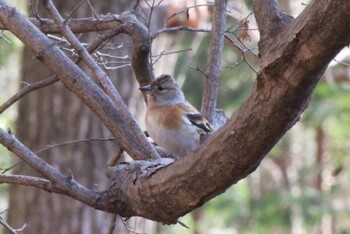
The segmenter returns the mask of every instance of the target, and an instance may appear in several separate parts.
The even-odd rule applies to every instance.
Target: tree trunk
[[[41,150],[45,145],[54,144],[78,139],[108,137],[112,136],[95,115],[75,96],[60,83],[56,83],[46,88],[32,93],[20,101],[16,132],[19,139],[29,146],[34,150]],[[10,187],[9,222],[13,227],[19,227],[27,222],[26,233],[106,233],[110,224],[110,215],[106,213],[95,210],[67,197],[51,194],[35,189],[14,185]],[[105,188],[107,181],[105,173],[108,159],[116,151],[116,142],[89,142],[70,145],[53,149],[39,154],[43,159],[66,174],[71,174],[84,185],[92,189],[101,190]],[[53,74],[41,63],[35,59],[29,49],[25,48],[23,54],[22,82],[30,83],[47,78]],[[136,80],[130,78],[131,68],[127,67],[122,69],[114,70],[109,76],[118,81],[116,85],[122,90],[121,94],[127,103],[133,104],[132,110],[136,112],[139,108],[134,96],[132,90],[136,90]],[[94,3],[94,9],[98,12],[108,13],[111,8],[123,11],[130,5],[129,1],[116,2],[108,1]],[[57,1],[56,6],[64,15],[68,15],[79,1]],[[22,163],[15,169],[15,173],[32,175],[36,174],[28,167]],[[91,16],[91,12],[87,5],[83,4],[73,16]],[[125,231],[125,227],[121,225],[119,220],[116,228]],[[115,53],[125,52],[116,51]]]

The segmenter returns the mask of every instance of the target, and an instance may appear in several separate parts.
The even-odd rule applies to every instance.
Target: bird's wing
[[[195,109],[191,104],[187,103],[183,103],[181,107],[185,113],[185,115],[192,124],[202,129],[206,132],[208,133],[213,131],[213,129],[211,125],[202,114]]]

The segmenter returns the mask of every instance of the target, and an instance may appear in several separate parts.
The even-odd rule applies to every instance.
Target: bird
[[[138,88],[146,94],[147,104],[147,109],[145,119],[146,128],[149,135],[155,142],[159,146],[163,148],[168,153],[178,158],[183,156],[196,148],[200,141],[201,134],[209,133],[213,131],[212,126],[200,112],[186,100],[184,94],[174,79],[170,75],[164,74],[154,80],[148,85]]]

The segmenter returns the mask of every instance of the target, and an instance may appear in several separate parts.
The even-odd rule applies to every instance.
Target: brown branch
[[[56,76],[52,76],[44,80],[30,84],[25,84],[27,85],[9,99],[3,104],[0,107],[0,114],[20,99],[29,93],[35,90],[37,90],[48,86],[58,81],[59,80]]]
[[[31,176],[17,175],[12,175],[0,174],[0,184],[4,183],[20,185],[34,187],[41,189],[47,192],[50,192],[61,193],[62,191],[53,186],[51,182],[48,180],[36,177]]]
[[[288,25],[292,22],[293,18],[282,11],[281,10],[276,0],[269,0],[263,1],[257,0],[253,0],[253,7],[255,16],[258,26],[260,34],[259,50],[261,54],[266,54],[266,51],[270,51],[270,45],[265,43],[267,38],[275,38],[277,41],[276,36],[280,34],[282,30],[286,29],[287,25]]]
[[[205,32],[207,33],[212,31],[209,29],[200,28],[196,28],[185,26],[176,26],[174,27],[164,27],[159,29],[151,35],[152,40],[153,39],[160,35],[160,34],[170,32],[181,31],[198,32]]]
[[[110,15],[99,15],[97,20],[95,17],[71,19],[66,22],[69,28],[75,33],[82,33],[93,32],[104,31],[112,29],[119,26],[121,24],[115,20],[115,15],[108,14]],[[57,26],[53,20],[44,18],[40,18],[40,20],[36,18],[30,18],[31,23],[33,24],[43,32],[47,34],[50,33],[55,34],[61,32]],[[9,28],[0,21],[0,30],[9,30]]]
[[[3,211],[1,212],[0,213],[0,225],[1,225],[11,234],[17,234],[25,229],[25,228],[27,224],[25,224],[20,228],[16,229],[11,227],[1,215],[4,211]]]
[[[27,18],[21,14],[14,8],[12,8],[2,1],[0,1],[0,21],[15,35],[27,45],[30,46],[36,56],[54,72],[65,86],[74,93],[89,107],[96,113],[120,144],[122,148],[136,159],[146,159],[158,154],[148,154],[145,150],[145,146],[135,137],[127,139],[127,136],[134,136],[134,132],[130,130],[130,122],[125,121],[125,119],[116,109],[115,103],[84,73],[53,43],[33,25],[29,22]],[[21,28],[16,26],[21,24]]]
[[[20,99],[31,92],[48,86],[58,81],[60,81],[59,80],[56,75],[54,75],[44,80],[28,84],[4,103],[0,107],[0,114],[3,112]],[[96,40],[87,48],[87,50],[90,54],[99,49],[102,45],[115,36],[121,33],[123,29],[119,26],[98,35]],[[79,57],[74,60],[74,61],[77,65],[82,59],[80,55]]]
[[[209,56],[208,65],[206,73],[206,78],[204,82],[204,86],[201,112],[207,118],[209,122],[213,123],[215,119],[215,111],[216,107],[219,84],[221,69],[221,61],[222,51],[224,44],[224,34],[225,30],[226,16],[227,0],[216,0],[213,9],[213,19],[211,35],[211,42],[209,52]]]
[[[74,144],[86,142],[103,141],[114,141],[115,139],[114,137],[111,137],[107,138],[91,138],[75,140],[65,142],[56,144],[48,145],[47,145],[43,148],[36,152],[36,154],[39,154],[44,152],[55,148],[64,146]]]
[[[0,175],[3,181],[8,180],[12,180],[13,183],[25,185],[38,187],[47,191],[51,191],[56,193],[68,195],[86,204],[90,204],[91,206],[95,206],[100,197],[100,194],[87,189],[79,184],[73,179],[69,176],[65,176],[44,161],[36,155],[20,142],[15,137],[10,131],[8,133],[0,128],[0,143],[6,147],[7,149],[15,154],[45,178],[46,180],[41,179],[32,177],[17,177],[17,179],[8,175]],[[46,179],[47,180],[51,183],[47,183]]]
[[[55,21],[59,28],[61,32],[71,44],[73,48],[77,50],[85,63],[101,85],[104,90],[114,103],[117,110],[120,114],[124,121],[128,123],[129,128],[133,134],[120,136],[120,137],[124,137],[128,141],[135,141],[136,139],[136,144],[139,144],[144,150],[146,154],[141,157],[137,156],[137,152],[131,152],[134,150],[129,151],[132,157],[136,157],[133,159],[139,159],[144,157],[145,155],[153,159],[160,158],[157,152],[148,141],[145,135],[143,134],[136,121],[132,116],[127,107],[125,103],[105,72],[100,68],[90,55],[84,46],[80,42],[74,34],[70,29],[64,22],[63,18],[53,4],[51,0],[45,0],[44,5],[47,9]]]
[[[137,18],[133,13],[125,13],[121,15],[120,20],[125,30],[125,33],[129,35],[133,39],[132,58],[132,66],[137,80],[141,87],[149,84],[154,78],[152,67],[150,61],[151,41],[148,30]]]
[[[260,35],[261,37],[265,37],[272,36],[271,34],[278,33],[282,28],[282,27],[291,22],[293,18],[282,11],[281,10],[276,0],[267,0],[263,1],[257,0],[253,0],[253,7],[255,16],[259,29]]]

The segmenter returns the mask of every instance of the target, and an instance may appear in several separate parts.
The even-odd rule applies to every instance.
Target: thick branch
[[[305,109],[313,90],[324,70],[333,57],[345,46],[350,43],[350,28],[344,19],[350,17],[350,1],[345,2],[341,0],[325,0],[312,3],[293,23],[289,30],[284,32],[283,40],[275,41],[276,45],[275,53],[269,53],[271,63],[266,65],[259,73],[258,82],[249,98],[223,128],[214,133],[204,144],[191,154],[176,161],[171,165],[157,172],[149,178],[143,176],[114,184],[110,190],[121,191],[132,196],[121,196],[139,208],[136,214],[150,219],[168,223],[175,223],[178,217],[183,215],[223,192],[232,185],[249,174],[255,169],[266,154],[271,149],[287,130],[291,128],[299,119],[301,114]]]
[[[151,41],[149,37],[148,29],[140,22],[134,14],[130,13],[125,13],[121,15],[120,19],[122,23],[126,33],[133,39],[132,58],[132,66],[139,84],[142,86],[148,85],[154,78],[154,76],[150,61]]]
[[[265,1],[257,0],[253,0],[253,7],[255,16],[258,26],[261,39],[259,43],[259,49],[261,54],[268,50],[270,45],[264,43],[267,38],[275,38],[276,35],[291,22],[293,18],[282,11],[281,10],[276,0],[263,0]]]
[[[221,72],[221,63],[222,51],[224,44],[224,36],[226,21],[226,16],[227,0],[216,0],[213,9],[213,19],[211,35],[211,41],[209,53],[209,57],[208,66],[206,74],[206,78],[204,84],[204,90],[202,104],[202,112],[205,117],[212,123],[213,123],[215,116],[215,111],[216,107],[220,76]]]

